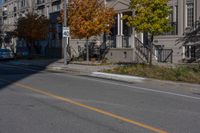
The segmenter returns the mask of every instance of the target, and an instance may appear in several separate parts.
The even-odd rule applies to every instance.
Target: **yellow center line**
[[[68,98],[62,97],[46,91],[41,90],[37,88],[31,87],[31,86],[18,83],[14,83],[16,86],[21,87],[25,89],[27,89],[37,93],[45,95],[56,99],[61,101],[75,105],[80,107],[85,108],[98,113],[114,118],[131,124],[141,127],[154,132],[159,133],[167,133],[167,132],[161,129],[150,126],[143,123],[132,120],[118,115],[114,114],[110,112],[105,111],[91,106],[86,105],[76,101],[72,100]],[[7,83],[12,83],[12,82],[0,79],[0,81],[9,82]]]

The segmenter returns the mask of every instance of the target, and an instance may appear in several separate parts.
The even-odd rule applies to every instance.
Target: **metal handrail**
[[[142,43],[138,38],[135,38],[135,45],[137,50],[141,53],[144,58],[148,61],[149,54],[150,50],[150,48]]]

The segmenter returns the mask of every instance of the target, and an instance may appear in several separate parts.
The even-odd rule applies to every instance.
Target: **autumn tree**
[[[145,32],[150,34],[150,59],[149,64],[152,65],[152,47],[155,34],[156,35],[158,35],[164,32],[167,32],[171,30],[172,29],[170,25],[169,24],[169,16],[171,13],[172,12],[170,7],[167,4],[169,0],[131,0],[130,3],[130,10],[131,8],[134,12],[134,15],[132,16],[125,16],[124,19],[126,19],[128,21],[128,25],[131,26],[135,27],[135,30],[138,32]]]
[[[95,0],[71,0],[69,2],[68,19],[68,24],[70,27],[70,34],[75,38],[80,38],[78,39],[86,38],[87,54],[87,61],[89,61],[89,56],[88,41],[90,37],[95,36],[102,35],[100,34],[109,32],[113,24],[114,20],[114,10],[111,8],[105,7],[103,1]],[[63,14],[63,10],[62,13],[60,14]]]
[[[20,17],[17,22],[15,32],[17,37],[22,38],[27,41],[27,45],[29,49],[30,54],[32,54],[33,50],[37,47],[34,44],[35,41],[40,41],[38,40],[46,39],[48,35],[49,29],[49,21],[45,16],[39,15],[35,13],[29,13],[24,16],[25,17]]]

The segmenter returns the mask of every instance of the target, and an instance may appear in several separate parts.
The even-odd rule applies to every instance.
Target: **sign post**
[[[64,16],[63,31],[63,36],[62,34],[63,42],[62,40],[63,44],[62,43],[63,47],[64,53],[63,51],[64,57],[64,65],[67,65],[69,63],[70,59],[69,50],[68,51],[69,44],[70,30],[68,26],[67,28],[67,12],[68,0],[64,0]]]

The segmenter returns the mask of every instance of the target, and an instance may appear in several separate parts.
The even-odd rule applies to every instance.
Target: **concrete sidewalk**
[[[116,65],[102,65],[95,63],[90,63],[89,65],[83,62],[84,63],[81,63],[73,62],[67,65],[64,65],[64,63],[62,59],[58,60],[46,59],[42,60],[18,60],[10,61],[6,64],[15,65],[22,65],[29,66],[42,67],[46,69],[46,70],[65,71],[71,71],[78,72],[84,74],[92,74],[92,72],[96,72],[101,71],[106,69],[110,69],[114,67],[116,67]]]
[[[142,82],[146,79],[144,78],[140,78],[142,77],[124,75],[114,74],[110,74],[101,72],[99,72],[107,69],[111,69],[118,66],[119,65],[102,65],[97,63],[91,62],[88,64],[85,62],[71,62],[70,64],[66,65],[64,65],[64,63],[62,59],[58,60],[51,60],[46,59],[42,60],[17,60],[8,62],[9,65],[18,65],[27,66],[31,68],[34,67],[41,67],[48,71],[65,72],[72,72],[77,74],[90,76],[93,77],[108,79],[126,82],[132,83],[133,82]]]

